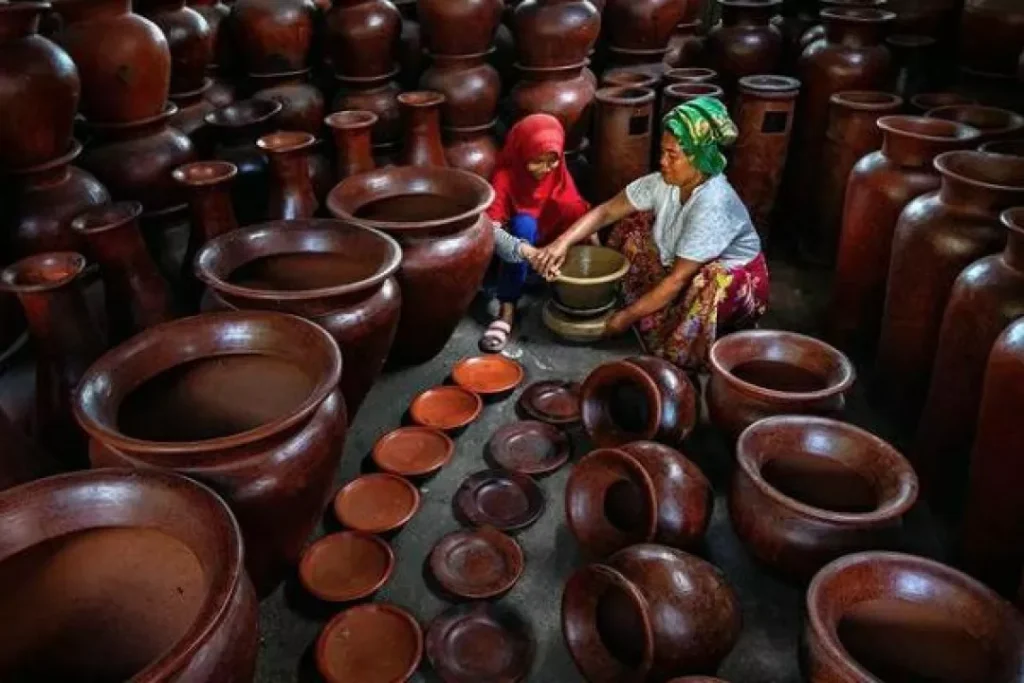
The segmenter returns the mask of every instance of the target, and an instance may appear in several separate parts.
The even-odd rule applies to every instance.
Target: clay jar
[[[336,217],[382,231],[396,238],[402,247],[403,256],[398,278],[402,292],[402,309],[398,332],[390,357],[392,362],[402,365],[422,363],[436,356],[445,345],[470,304],[482,280],[493,253],[493,231],[487,218],[480,215],[493,200],[494,191],[486,181],[465,171],[439,167],[393,167],[365,173],[345,179],[332,190],[327,199],[328,210]]]
[[[135,7],[142,15],[151,20],[161,29],[167,39],[172,58],[170,89],[171,93],[182,93],[197,90],[203,85],[207,68],[214,58],[214,34],[206,20],[196,10],[185,6],[185,0],[135,0]]]
[[[447,162],[441,140],[440,121],[441,106],[445,103],[445,97],[440,93],[429,91],[413,91],[400,94],[397,99],[402,111],[406,132],[400,161],[402,165],[413,166],[446,166]]]
[[[131,0],[59,0],[54,7],[64,23],[56,39],[74,61],[81,79],[83,93],[78,111],[88,120],[95,123],[127,123],[158,117],[164,109],[170,87],[171,57],[168,42],[160,28],[151,21],[131,12]]]
[[[586,680],[604,683],[626,680],[665,680],[677,674],[713,673],[737,640],[742,621],[738,599],[717,568],[698,557],[667,547],[650,544],[640,544],[620,551],[600,564],[591,564],[576,571],[567,582],[562,599],[562,629],[570,654]]]
[[[667,84],[662,93],[662,105],[661,114],[662,118],[676,106],[700,97],[713,97],[719,99],[724,99],[724,92],[721,87],[710,83],[688,82],[679,82]]]
[[[1017,60],[1024,46],[1024,8],[1011,0],[965,0],[960,29],[961,62],[967,68],[984,73],[1013,75]]]
[[[696,391],[684,372],[669,362],[650,356],[637,356],[602,364],[588,375],[581,388],[581,417],[585,428],[592,441],[599,447],[611,447],[639,440],[651,440],[677,446],[688,436],[696,421],[699,401]]]
[[[397,8],[388,0],[334,0],[332,7],[326,14],[326,36],[330,62],[335,72],[341,75],[355,78],[376,77],[392,72],[396,64],[398,44],[402,29],[402,18]]]
[[[652,89],[635,87],[613,87],[599,89],[596,94],[596,109],[594,133],[594,154],[595,176],[593,186],[597,201],[606,201],[617,195],[632,181],[650,172],[653,119],[656,95]]]
[[[402,90],[398,82],[392,79],[398,72],[380,78],[372,79],[352,79],[335,76],[339,86],[331,108],[336,111],[355,110],[369,111],[379,117],[372,130],[373,145],[378,148],[391,148],[401,140],[403,131],[401,115],[397,99]]]
[[[878,119],[877,125],[883,136],[882,149],[862,158],[852,169],[848,179],[828,324],[829,338],[842,348],[863,348],[871,351],[877,341],[885,294],[893,237],[900,213],[912,199],[939,188],[941,178],[933,165],[934,158],[943,152],[970,147],[977,143],[981,132],[962,124],[919,117],[887,116]]]
[[[908,461],[887,443],[862,429],[832,419],[803,416],[774,416],[755,423],[741,434],[736,446],[737,465],[728,498],[732,526],[749,551],[764,564],[790,580],[808,581],[821,567],[840,556],[866,549],[877,549],[897,547],[901,540],[902,518],[917,500],[918,480]]]
[[[988,107],[977,105],[955,105],[933,109],[926,114],[927,117],[955,121],[973,127],[981,131],[981,142],[1014,138],[1024,133],[1024,116],[1008,110],[995,107]]]
[[[282,131],[260,137],[257,141],[257,147],[268,155],[270,161],[271,179],[266,217],[273,219],[299,219],[312,217],[320,206],[310,176],[310,166],[309,155],[316,142],[314,136],[306,132]]]
[[[510,95],[513,119],[519,119],[534,113],[548,113],[559,119],[566,132],[566,151],[573,151],[579,148],[590,129],[593,103],[596,89],[594,83],[583,75],[584,62],[575,65],[537,69],[521,68],[522,77],[515,85]]]
[[[442,93],[445,98],[441,111],[444,126],[450,128],[466,128],[490,125],[494,118],[501,90],[501,81],[497,70],[486,61],[487,53],[477,55],[457,56],[433,55],[431,64],[420,78],[419,84],[422,89]]]
[[[314,5],[303,0],[238,0],[234,5],[230,24],[246,71],[251,74],[271,74],[301,70],[307,67],[307,58],[312,44],[314,29],[313,15]]]
[[[334,112],[325,118],[325,123],[332,131],[336,152],[335,173],[338,181],[353,175],[372,170],[376,167],[372,153],[371,130],[379,118],[373,112],[358,110]]]
[[[586,59],[598,38],[601,26],[601,13],[589,0],[524,0],[515,7],[512,23],[518,61],[523,66],[529,68],[556,67],[579,63]]]
[[[209,66],[210,72],[220,72],[229,73],[233,72],[237,65],[237,60],[230,31],[230,22],[226,22],[231,12],[231,8],[221,0],[187,0],[188,4],[205,19],[213,36],[214,50],[214,57]]]
[[[187,680],[202,683],[246,683],[253,679],[258,642],[257,602],[243,567],[244,551],[238,525],[227,506],[209,489],[170,472],[111,469],[73,473],[45,479],[0,493],[0,572],[5,588],[0,601],[7,619],[2,633],[7,644],[0,673],[5,680],[130,680],[161,682]]]
[[[848,358],[832,347],[814,338],[786,331],[754,330],[734,333],[721,338],[713,345],[709,355],[711,374],[706,397],[711,421],[729,437],[734,440],[744,429],[761,419],[775,415],[790,414],[827,416],[840,413],[845,406],[845,394],[855,380],[855,370]]]
[[[483,126],[458,129],[448,129],[444,130],[445,144],[445,155],[449,166],[471,172],[485,179],[490,179],[496,166],[499,152],[493,133],[493,124]]]
[[[250,74],[250,78],[254,91],[252,97],[256,99],[280,102],[283,106],[274,123],[282,129],[307,132],[316,135],[321,131],[326,108],[324,96],[317,87],[309,82],[309,69],[290,72],[258,75]]]
[[[691,66],[700,62],[704,55],[705,40],[699,33],[701,26],[701,21],[683,21],[677,25],[669,42],[668,49],[663,60],[669,67],[676,68]]]
[[[380,232],[328,219],[297,221],[281,221],[246,227],[212,240],[202,248],[196,260],[196,273],[214,294],[216,306],[243,309],[275,310],[305,317],[327,330],[339,345],[345,362],[340,385],[351,420],[383,367],[397,329],[402,297],[393,275],[397,270],[403,253],[395,240]]]
[[[999,213],[1007,208],[1024,205],[1024,158],[955,150],[938,156],[934,163],[942,178],[941,190],[918,197],[904,209],[895,230],[876,366],[876,388],[885,406],[891,407],[896,417],[916,419],[923,402],[934,360],[944,310],[954,283],[961,271],[977,259],[1000,251],[1005,244],[1006,232],[999,222]]]
[[[771,23],[771,19],[781,5],[783,0],[717,0],[721,10],[721,22],[709,31],[705,44],[705,54],[708,64],[717,71],[730,98],[734,95],[737,80],[745,76],[776,73],[781,65],[783,53],[783,39],[781,31]]]
[[[602,14],[602,22],[607,34],[610,47],[629,51],[636,50],[664,50],[675,27],[683,18],[686,11],[686,4],[673,0],[608,0]]]
[[[37,35],[40,18],[47,6],[43,3],[19,2],[0,5],[0,168],[7,169],[31,167],[49,162],[67,152],[71,143],[72,127],[81,92],[81,84],[76,66],[66,52],[49,40]]]
[[[94,467],[118,466],[170,468],[213,487],[231,507],[239,521],[245,541],[247,569],[261,597],[267,595],[297,562],[304,543],[319,521],[341,453],[347,426],[344,403],[337,388],[341,373],[341,355],[331,335],[309,321],[275,312],[212,312],[151,327],[108,352],[89,368],[74,394],[75,417],[91,439],[90,458]]]
[[[207,156],[208,150],[207,137],[202,129],[205,123],[205,116],[217,108],[215,104],[206,99],[205,95],[214,85],[213,79],[206,78],[202,87],[193,91],[181,93],[175,93],[170,96],[171,101],[178,107],[176,114],[169,121],[169,125],[189,136],[201,156]]]
[[[417,15],[422,28],[424,45],[429,52],[436,55],[467,55],[483,53],[490,48],[503,11],[502,0],[417,0]]]

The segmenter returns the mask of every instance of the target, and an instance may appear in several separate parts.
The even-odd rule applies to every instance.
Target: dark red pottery
[[[960,27],[960,58],[963,65],[976,71],[998,74],[1014,75],[1019,55],[1024,48],[1024,8],[1012,0],[965,0]]]
[[[984,143],[977,148],[981,151],[996,154],[1000,154],[1012,156],[1024,157],[1024,137],[1019,139],[997,140]]]
[[[948,92],[935,92],[933,93],[922,93],[912,96],[909,100],[909,109],[912,114],[922,116],[934,109],[941,107],[978,104],[973,98],[958,93]]]
[[[611,87],[598,90],[595,96],[596,108],[593,138],[594,150],[593,154],[595,167],[594,190],[598,201],[607,201],[619,193],[632,181],[650,172],[650,167],[656,95],[652,89],[636,87]]]
[[[375,536],[359,531],[346,531],[328,535],[311,544],[303,553],[298,570],[299,577],[304,588],[318,599],[333,603],[354,601],[369,597],[386,584],[395,567],[395,555],[388,543]]]
[[[557,428],[544,422],[530,420],[515,422],[504,425],[494,432],[487,445],[487,453],[490,461],[496,466],[513,472],[535,476],[548,474],[561,468],[569,459],[571,452],[570,442],[567,436]]]
[[[388,0],[334,0],[331,8],[326,15],[326,31],[325,40],[331,65],[337,74],[356,78],[376,77],[393,72],[396,63],[402,27],[402,18],[397,8]]]
[[[683,68],[699,63],[703,58],[705,42],[704,37],[700,35],[701,23],[699,19],[694,21],[683,21],[677,25],[669,41],[668,48],[663,60],[668,66],[675,68]]]
[[[172,175],[175,180],[185,186],[191,213],[189,240],[182,266],[181,280],[188,283],[188,304],[195,307],[201,295],[201,287],[195,277],[195,258],[201,248],[214,238],[237,229],[238,225],[231,197],[231,188],[238,174],[238,167],[230,162],[220,161],[204,161],[183,165],[173,170]]]
[[[223,71],[229,73],[236,69],[238,60],[230,29],[230,21],[231,7],[222,0],[187,0],[187,4],[200,14],[206,21],[213,35],[214,49],[214,57],[207,70],[211,72]],[[226,102],[217,106],[226,106]]]
[[[936,39],[928,36],[911,34],[898,34],[887,37],[886,44],[892,53],[895,68],[892,90],[905,99],[918,93],[931,91],[939,82],[936,65],[941,49]]]
[[[608,0],[602,14],[602,23],[610,46],[622,50],[665,50],[675,27],[683,18],[686,13],[686,4],[675,0]]]
[[[399,476],[386,473],[374,473],[361,476],[351,481],[338,491],[333,502],[334,513],[340,523],[349,528],[368,533],[389,533],[400,529],[416,514],[420,505],[420,494],[417,488],[407,480]]]
[[[400,161],[402,166],[446,166],[447,162],[441,139],[440,123],[442,106],[447,99],[442,93],[430,91],[409,91],[396,96],[404,119],[405,135]]]
[[[516,361],[501,355],[493,355],[467,357],[457,362],[453,367],[451,375],[454,382],[462,388],[486,398],[507,395],[521,383],[525,374],[523,367]]]
[[[712,83],[718,79],[718,72],[713,69],[702,67],[682,67],[667,69],[663,76],[665,83]]]
[[[445,683],[518,683],[527,679],[534,657],[534,639],[529,622],[515,613],[501,606],[476,602],[449,608],[430,623],[425,636],[426,653],[433,669]]]
[[[420,89],[441,93],[445,98],[441,106],[442,125],[449,128],[466,128],[489,125],[495,117],[501,90],[501,81],[498,71],[486,61],[487,52],[475,55],[452,56],[431,55],[431,64],[422,75],[419,82]]]
[[[447,593],[458,598],[477,600],[493,598],[504,594],[514,586],[524,571],[525,559],[522,549],[514,539],[490,527],[456,531],[441,538],[434,546],[429,557],[429,564],[434,578]]]
[[[850,7],[883,8],[888,8],[890,4],[889,0],[818,0],[822,9]],[[801,50],[813,43],[824,39],[826,35],[824,23],[818,23],[808,27],[801,35],[799,40]]]
[[[662,93],[662,108],[660,113],[662,118],[674,108],[680,104],[691,101],[700,97],[713,97],[723,101],[725,96],[724,91],[721,87],[712,83],[690,82],[679,82],[667,84]]]
[[[13,422],[4,411],[0,409],[0,438],[4,444],[4,451],[0,461],[0,492],[62,471],[57,460],[39,448],[34,441]]]
[[[478,527],[491,527],[508,532],[521,530],[533,524],[543,512],[545,507],[544,493],[530,476],[501,470],[485,470],[469,476],[461,484],[453,497],[453,506],[457,517],[467,524]]]
[[[352,110],[332,113],[325,118],[325,123],[331,130],[336,151],[335,170],[336,178],[339,182],[350,176],[372,170],[376,167],[372,152],[371,130],[378,120],[377,115],[372,112],[363,110]]]
[[[195,10],[185,5],[185,0],[134,0],[133,6],[139,13],[152,21],[160,28],[167,40],[171,55],[171,69],[170,92],[179,93],[194,91],[202,87],[208,68],[214,58],[214,33],[204,17]]]
[[[444,432],[431,428],[414,425],[399,428],[388,433],[376,441],[371,454],[374,464],[383,471],[400,476],[409,477],[426,477],[434,474],[450,461],[454,452],[454,442]]]
[[[783,37],[781,31],[771,23],[771,18],[778,12],[783,0],[717,0],[721,13],[721,21],[708,32],[704,47],[705,58],[710,66],[718,72],[721,83],[731,99],[735,95],[737,82],[741,77],[778,73],[783,55]]]
[[[258,148],[266,153],[270,161],[271,179],[269,199],[266,215],[271,220],[279,219],[292,220],[311,218],[317,211],[319,204],[309,172],[309,155],[316,142],[316,138],[311,134],[302,132],[280,131],[259,138],[256,143]]]
[[[493,130],[493,122],[484,126],[461,129],[444,129],[445,145],[445,155],[449,166],[473,173],[484,179],[490,179],[497,164],[497,159],[499,151]]]
[[[420,23],[415,20],[415,3],[401,3],[396,3],[403,14],[402,29],[398,49],[398,58],[403,87],[410,89],[417,87],[418,82],[425,65],[426,59],[422,45],[422,35]],[[404,9],[411,7],[411,11]]]
[[[953,121],[970,126],[979,130],[982,135],[979,142],[1016,138],[1024,132],[1024,115],[1001,108],[976,105],[955,105],[935,108],[925,114],[929,117]]]
[[[584,62],[558,67],[533,68],[519,67],[522,76],[511,91],[510,98],[513,119],[518,119],[534,113],[548,113],[559,119],[566,131],[566,150],[574,150],[581,146],[590,129],[595,89],[594,83],[583,75]]]
[[[601,76],[600,84],[603,88],[614,87],[625,87],[658,90],[661,83],[661,77],[642,70],[638,70],[634,67],[616,67],[604,72]]]
[[[338,89],[332,105],[333,111],[364,110],[374,113],[378,118],[372,130],[372,138],[375,146],[387,146],[396,145],[402,138],[403,131],[402,120],[397,98],[402,89],[397,81],[392,80],[397,73],[374,79],[353,79],[336,76]]]
[[[204,128],[206,116],[218,107],[204,96],[212,88],[214,83],[211,78],[206,78],[200,88],[191,91],[171,94],[170,101],[178,107],[177,111],[169,121],[169,125],[186,134],[192,139],[194,147],[204,155],[208,154]]]
[[[424,47],[431,53],[438,55],[471,55],[485,52],[490,48],[504,8],[502,0],[417,0],[417,16],[422,27]]]
[[[522,65],[529,68],[559,67],[578,63],[586,59],[596,43],[602,24],[601,14],[592,2],[585,0],[525,0],[515,6],[512,22],[517,58]]]
[[[562,427],[570,426],[580,421],[580,387],[579,383],[556,380],[548,380],[527,385],[517,401],[517,412],[523,417]]]
[[[269,74],[250,74],[249,78],[254,90],[253,98],[281,102],[282,108],[275,118],[275,125],[281,129],[292,131],[303,131],[316,135],[321,131],[326,110],[326,103],[323,93],[313,84],[309,82],[309,69]]]
[[[457,386],[443,385],[426,390],[415,397],[409,407],[410,418],[417,424],[447,432],[458,432],[476,419],[482,410],[482,400],[477,394]]]
[[[233,4],[230,25],[245,71],[251,74],[271,74],[306,69],[314,32],[314,5],[303,0],[238,0]]]
[[[316,641],[315,656],[318,670],[326,683],[404,683],[414,674],[422,658],[423,648],[422,630],[414,617],[404,610],[386,603],[375,603],[357,606],[339,613],[325,627]]]

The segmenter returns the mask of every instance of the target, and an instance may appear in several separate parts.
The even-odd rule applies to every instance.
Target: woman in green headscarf
[[[717,99],[702,97],[676,107],[664,118],[662,127],[660,171],[635,180],[614,198],[588,212],[537,257],[539,270],[550,279],[556,277],[570,246],[617,222],[608,244],[622,252],[630,262],[630,270],[623,282],[626,306],[607,319],[606,334],[619,334],[636,325],[649,351],[691,371],[703,369],[711,343],[724,332],[752,325],[767,309],[769,279],[760,241],[744,204],[723,174],[726,164],[721,148],[735,141],[737,131],[724,106]]]

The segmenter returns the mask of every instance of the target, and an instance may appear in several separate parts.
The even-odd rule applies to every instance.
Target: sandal
[[[508,342],[512,329],[511,325],[503,320],[497,319],[490,323],[487,329],[482,336],[478,344],[480,350],[486,353],[498,353],[504,350]]]

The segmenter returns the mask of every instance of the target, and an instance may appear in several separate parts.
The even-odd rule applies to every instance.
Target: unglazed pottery
[[[781,31],[770,22],[782,4],[782,0],[716,0],[721,9],[721,21],[708,32],[704,47],[704,55],[709,65],[717,71],[730,99],[734,95],[737,82],[741,77],[777,73],[781,65],[783,54],[783,37]]]
[[[592,245],[577,245],[570,248],[558,276],[553,282],[554,297],[565,309],[576,311],[592,311],[606,307],[615,301],[618,284],[628,271],[629,263],[621,253],[611,248]]]
[[[316,135],[320,133],[326,111],[326,101],[323,94],[315,84],[309,82],[309,69],[269,74],[250,74],[249,79],[252,85],[254,99],[281,102],[282,108],[275,118],[275,123],[280,129],[288,131],[302,131]]]
[[[623,190],[630,182],[649,173],[653,134],[656,93],[652,89],[637,87],[608,87],[596,91],[595,121],[593,134],[595,175],[593,186],[598,201],[607,201]]]
[[[527,385],[517,401],[517,412],[525,418],[537,420],[556,426],[565,427],[578,423],[580,419],[580,387],[578,383],[559,380],[546,380]]]
[[[445,96],[437,91],[407,91],[397,96],[398,103],[402,113],[405,134],[400,161],[402,166],[446,166],[447,162],[441,138],[441,107],[446,100]]]
[[[996,107],[966,104],[940,107],[933,109],[926,113],[928,117],[954,121],[973,127],[981,131],[981,138],[979,142],[1014,138],[1024,134],[1024,116],[1012,111]]]
[[[525,375],[523,367],[516,361],[499,354],[489,354],[464,358],[454,365],[451,373],[452,379],[457,385],[486,399],[493,400],[506,397],[521,383]]]
[[[374,473],[357,477],[339,490],[334,499],[333,508],[338,521],[346,527],[368,533],[387,533],[396,531],[406,524],[418,511],[420,504],[419,490],[405,479],[396,475],[384,473]]]
[[[303,132],[279,131],[259,138],[256,142],[257,147],[267,154],[270,162],[271,179],[266,218],[273,220],[292,220],[312,218],[319,208],[319,203],[309,171],[309,155],[316,144],[316,138],[311,134]]]
[[[402,28],[402,18],[397,8],[388,0],[335,0],[326,15],[326,42],[330,62],[335,72],[342,75],[356,78],[375,77],[390,73],[394,68],[398,54],[397,50]]]
[[[661,118],[679,104],[691,101],[699,97],[711,97],[721,100],[725,98],[724,90],[719,86],[712,83],[683,81],[671,83],[665,87],[662,93]]]
[[[441,93],[444,97],[441,107],[442,122],[445,127],[461,129],[489,125],[495,117],[502,85],[498,71],[486,61],[487,52],[476,55],[446,56],[442,55],[432,55],[430,65],[420,78],[419,85],[422,89]]]
[[[495,529],[485,527],[478,529],[457,531],[443,536],[434,546],[428,559],[433,577],[447,593],[459,598],[477,600],[493,598],[504,594],[514,586],[524,571],[525,561],[523,551],[515,540]]]
[[[416,425],[398,428],[380,437],[374,445],[371,455],[374,464],[383,471],[396,475],[410,478],[427,477],[437,472],[450,461],[454,452],[454,442],[443,431]]]
[[[424,45],[430,53],[445,55],[468,55],[486,52],[492,44],[495,32],[500,22],[503,6],[502,0],[417,0],[417,16],[422,28]]]
[[[458,129],[446,129],[442,132],[445,139],[445,155],[449,166],[473,173],[484,179],[490,179],[497,164],[499,150],[494,136],[493,123],[478,127]]]
[[[567,436],[553,425],[538,421],[529,420],[510,423],[502,426],[493,433],[487,445],[487,454],[490,461],[496,466],[510,471],[533,476],[548,474],[558,469],[567,462],[571,454],[570,442]]]
[[[668,49],[662,60],[669,66],[675,68],[683,68],[699,63],[702,58],[705,44],[704,38],[700,34],[701,20],[680,22],[676,27],[669,41]]]
[[[397,72],[376,79],[352,79],[336,76],[338,87],[332,106],[333,111],[362,110],[373,112],[378,118],[372,129],[372,138],[375,146],[394,146],[401,140],[403,128],[397,97],[402,91],[401,85],[393,79]]]
[[[218,161],[204,161],[186,164],[175,169],[171,174],[174,179],[185,186],[191,213],[189,240],[182,266],[181,279],[188,305],[195,308],[201,295],[200,287],[194,273],[195,258],[201,248],[214,238],[237,229],[238,223],[231,198],[231,188],[238,174],[238,167],[230,162]]]
[[[425,636],[426,653],[432,667],[445,683],[480,683],[485,680],[497,683],[511,683],[526,680],[531,668],[535,648],[531,626],[527,620],[505,607],[479,602],[449,608],[430,623]]]
[[[493,527],[502,531],[511,532],[523,529],[535,523],[545,509],[544,493],[530,476],[499,470],[486,470],[469,475],[462,483],[451,500],[457,517],[466,524],[479,527]]]
[[[598,38],[602,22],[600,13],[595,5],[587,0],[525,0],[516,5],[513,15],[512,24],[518,61],[525,67],[532,68],[557,67],[580,63],[588,56]]]
[[[316,642],[315,655],[318,670],[326,683],[348,683],[352,681],[363,683],[403,683],[413,675],[421,660],[423,651],[423,637],[421,628],[414,618],[403,609],[384,603],[359,605],[339,613],[325,626]],[[375,656],[366,656],[372,651]]]
[[[686,12],[686,4],[672,0],[607,0],[602,15],[602,21],[607,33],[607,39],[611,47],[622,50],[665,50],[674,28],[683,18]]]
[[[457,433],[477,419],[482,409],[482,399],[476,394],[458,386],[442,385],[427,390],[417,395],[410,404],[409,413],[413,423],[447,432]]]
[[[171,55],[171,70],[170,93],[181,93],[194,91],[203,86],[209,64],[214,60],[214,33],[204,17],[199,12],[185,5],[185,0],[134,0],[133,5],[138,12],[155,23],[166,37]]]
[[[581,146],[585,137],[589,133],[596,85],[583,74],[584,61],[576,64],[556,67],[532,68],[520,67],[521,75],[510,95],[512,116],[516,119],[535,113],[548,113],[559,119],[566,132],[566,151],[575,150]]]
[[[348,602],[367,598],[386,584],[395,567],[395,555],[389,545],[378,537],[360,531],[347,531],[328,535],[311,544],[303,553],[299,566],[299,577],[305,589],[319,599],[328,602]]]
[[[234,3],[230,25],[234,34],[234,40],[240,51],[243,67],[248,73],[269,74],[306,69],[314,32],[314,5],[303,0],[239,0]]]

